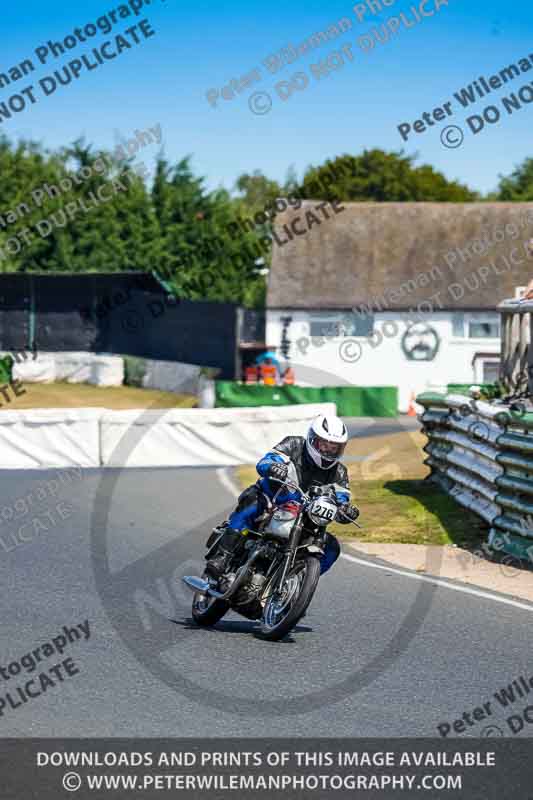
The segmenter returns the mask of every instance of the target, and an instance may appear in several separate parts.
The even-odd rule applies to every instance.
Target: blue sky
[[[530,36],[533,8],[526,2],[503,5],[492,0],[451,0],[436,13],[408,30],[402,26],[396,36],[365,54],[356,44],[357,38],[421,1],[398,0],[375,16],[368,12],[363,22],[358,22],[352,3],[332,0],[326,4],[315,0],[271,0],[267,2],[154,0],[138,17],[121,20],[111,34],[98,36],[78,46],[63,58],[51,60],[29,76],[0,90],[0,102],[33,83],[147,16],[156,35],[121,55],[46,98],[39,93],[38,103],[0,125],[11,139],[32,138],[51,148],[63,145],[82,135],[98,146],[112,147],[137,130],[161,123],[166,157],[173,162],[192,153],[195,172],[206,176],[210,188],[221,184],[231,189],[238,174],[258,168],[273,178],[283,179],[290,164],[301,174],[308,165],[371,147],[419,153],[419,159],[483,192],[495,188],[499,174],[507,174],[526,157],[532,155],[533,104],[488,126],[475,138],[463,120],[533,80],[533,70],[467,111],[454,102],[454,116],[448,122],[465,128],[465,141],[460,149],[445,149],[439,139],[444,122],[402,144],[397,128],[398,123],[411,122],[452,98],[454,92],[481,75],[489,76],[533,52],[533,40]],[[29,0],[17,8],[14,4],[2,11],[4,31],[0,73],[29,57],[37,64],[34,49],[50,40],[62,40],[75,28],[95,20],[121,4],[115,0],[85,0],[82,8],[56,0],[45,3]],[[326,28],[343,17],[351,18],[353,28],[273,75],[261,62],[270,54],[291,43],[299,44],[313,33]],[[218,89],[258,67],[262,79],[230,101],[221,100],[215,109],[206,100],[207,89]],[[311,74],[310,66],[347,43],[352,44],[353,61],[319,81]],[[297,72],[305,73],[310,83],[283,103],[274,86]],[[256,91],[269,92],[274,106],[268,115],[252,115],[247,100]],[[155,146],[142,153],[150,165],[156,153]],[[426,9],[434,8],[435,0],[427,0]]]

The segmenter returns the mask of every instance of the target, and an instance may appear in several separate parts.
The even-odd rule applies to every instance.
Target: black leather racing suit
[[[263,457],[256,466],[260,478],[256,484],[248,488],[240,495],[237,508],[230,516],[228,522],[229,527],[235,531],[241,531],[247,528],[253,528],[255,520],[265,509],[264,492],[271,500],[281,487],[278,482],[269,480],[267,476],[269,468],[275,463],[286,463],[289,469],[288,479],[291,483],[296,484],[306,493],[313,484],[333,486],[339,506],[348,505],[351,495],[347,468],[340,462],[328,469],[322,469],[316,465],[307,452],[306,438],[298,436],[289,436],[284,439]],[[327,571],[337,559],[340,553],[340,547],[335,537],[328,533],[326,537],[326,551],[321,562],[321,573]],[[276,504],[280,504],[299,497],[298,493],[287,489],[276,496]]]

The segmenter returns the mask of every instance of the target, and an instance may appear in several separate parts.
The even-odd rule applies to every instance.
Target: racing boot
[[[228,527],[223,534],[213,557],[206,562],[206,572],[211,576],[216,579],[220,578],[226,571],[232,559],[242,553],[245,545],[245,537],[242,532]]]

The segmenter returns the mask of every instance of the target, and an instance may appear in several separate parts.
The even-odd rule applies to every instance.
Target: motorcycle
[[[337,504],[333,486],[312,486],[307,494],[289,481],[284,481],[272,500],[265,495],[266,511],[257,519],[256,531],[247,530],[245,550],[231,560],[223,576],[217,581],[205,572],[202,577],[184,576],[182,580],[194,593],[192,604],[192,618],[199,626],[214,626],[230,609],[251,620],[260,620],[260,634],[265,640],[278,641],[287,635],[304,615],[315,593],[320,575],[320,559],[325,553],[326,527],[343,513]],[[215,527],[207,543],[206,560],[212,556],[225,529],[223,525]],[[297,492],[300,499],[276,504],[276,498],[286,489]]]

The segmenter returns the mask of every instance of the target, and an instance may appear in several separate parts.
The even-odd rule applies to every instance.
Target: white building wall
[[[392,311],[376,312],[374,316],[374,334],[370,337],[339,336],[331,335],[318,339],[310,339],[310,320],[333,315],[333,312],[284,311],[268,310],[267,316],[266,342],[280,353],[283,327],[282,318],[292,317],[286,336],[291,341],[289,359],[294,369],[296,384],[323,386],[336,384],[362,386],[397,386],[399,390],[399,412],[406,413],[412,395],[426,390],[445,391],[447,383],[477,383],[483,380],[479,362],[475,370],[473,362],[476,353],[492,354],[497,361],[500,351],[500,336],[481,338],[454,335],[453,312],[438,312],[423,315],[422,322],[434,329],[440,340],[439,350],[433,360],[413,361],[408,359],[402,348],[402,337],[414,319],[412,314]],[[464,312],[465,334],[468,334],[468,321],[498,321],[498,313],[472,313]]]

